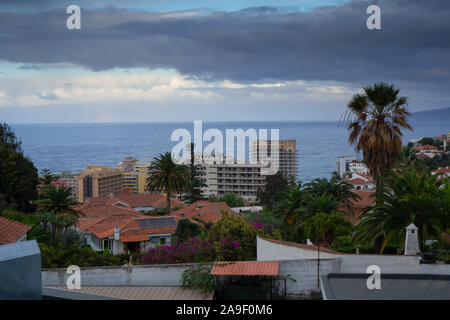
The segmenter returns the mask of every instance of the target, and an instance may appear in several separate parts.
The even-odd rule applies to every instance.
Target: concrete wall
[[[41,299],[41,257],[40,250],[36,241],[31,240],[0,246],[0,300]]]
[[[100,267],[81,268],[81,285],[138,285],[161,286],[181,286],[181,276],[184,270],[197,265],[198,264],[172,264],[170,265],[156,265],[134,266]],[[68,275],[65,268],[59,268],[57,269],[42,269],[42,285],[66,285]]]
[[[317,259],[317,251],[313,250],[307,250],[300,248],[291,246],[287,246],[274,243],[257,237],[257,261],[273,261],[288,260],[311,259]],[[340,257],[340,255],[336,255],[323,252],[320,252],[320,257],[325,259],[332,258],[334,259]]]
[[[287,260],[279,262],[279,275],[287,278],[286,283],[286,293],[288,298],[298,298],[309,294],[313,292],[320,292],[317,281],[317,260]],[[320,261],[320,275],[326,275],[330,273],[334,273],[339,272],[341,264],[341,258],[336,258],[334,259],[325,259]],[[284,281],[278,281],[279,285],[278,289],[280,294],[284,295]]]
[[[381,273],[422,274],[450,274],[450,265],[438,264],[420,264],[420,256],[385,255],[343,255],[342,258],[341,273],[366,273],[367,267],[371,265],[377,265],[381,268]]]

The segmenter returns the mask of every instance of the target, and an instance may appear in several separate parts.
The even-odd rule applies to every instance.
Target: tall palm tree
[[[364,94],[355,94],[348,105],[348,109],[345,115],[345,120],[350,121],[348,128],[350,132],[349,140],[351,144],[355,145],[357,151],[362,151],[365,162],[367,165],[378,186],[379,186],[385,169],[389,170],[393,167],[402,149],[402,129],[406,129],[413,130],[406,120],[410,113],[407,110],[407,97],[399,96],[399,90],[390,85],[384,83],[380,83],[369,87],[363,87]]]
[[[352,191],[352,186],[338,177],[333,175],[329,181],[325,178],[319,179],[315,179],[309,183],[305,185],[305,190],[309,192],[312,196],[327,196],[331,197],[343,207],[351,211],[353,210],[354,204],[355,201],[361,199],[360,196]]]
[[[44,224],[49,222],[52,226],[52,240],[54,244],[56,243],[57,235],[61,235],[62,226],[58,223],[64,219],[66,221],[71,221],[75,224],[76,219],[84,215],[83,213],[76,209],[77,202],[74,201],[70,198],[71,194],[71,188],[65,187],[48,186],[50,187],[45,188],[41,196],[41,199],[34,201],[35,204],[39,213],[50,213],[54,217],[48,217],[50,216],[41,214]],[[74,219],[65,219],[67,217],[71,217]],[[68,225],[64,227],[68,230]]]
[[[287,189],[280,193],[280,200],[276,204],[274,210],[278,217],[284,220],[287,225],[292,225],[294,222],[298,213],[298,209],[304,206],[308,195],[300,181],[296,187],[288,187]]]
[[[375,194],[377,200],[374,206],[367,208],[361,217],[355,235],[355,240],[363,242],[377,240],[381,235],[384,239],[380,249],[381,254],[386,246],[390,241],[402,246],[405,239],[405,228],[413,222],[418,228],[420,245],[421,249],[427,237],[432,237],[439,239],[448,221],[445,211],[447,210],[443,194],[445,189],[444,185],[449,183],[447,178],[441,180],[439,176],[430,174],[427,170],[411,169],[393,171],[389,179],[383,178],[384,183]]]
[[[171,212],[171,196],[174,194],[181,193],[186,189],[188,181],[188,173],[187,166],[184,165],[176,164],[173,160],[170,152],[166,152],[153,160],[148,168],[147,190],[153,192],[160,192],[164,191],[166,193],[167,203],[167,212],[169,216]]]

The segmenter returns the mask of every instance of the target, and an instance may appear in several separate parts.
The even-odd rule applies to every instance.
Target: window
[[[109,249],[107,250],[112,251],[113,247],[113,240],[107,239],[105,240],[103,240],[103,249]]]

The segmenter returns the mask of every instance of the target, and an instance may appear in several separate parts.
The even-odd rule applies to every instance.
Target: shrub
[[[192,268],[186,269],[182,274],[182,287],[186,287],[199,289],[205,295],[214,290],[214,277],[210,274],[211,266],[207,265],[200,264]]]
[[[313,240],[318,238],[318,236],[325,245],[329,246],[339,237],[347,236],[351,236],[354,229],[353,225],[341,216],[337,214],[330,214],[320,213],[305,221],[304,227],[305,237]],[[318,235],[318,230],[320,231]]]
[[[39,244],[41,250],[42,266],[44,268],[63,268],[72,265],[77,265],[81,267],[108,266],[117,266],[125,264],[129,258],[127,254],[119,255],[111,255],[110,253],[93,251],[89,246],[80,246],[75,244],[67,248],[55,247],[50,247],[43,244]]]
[[[202,262],[207,262],[214,261],[215,256],[212,241],[208,240],[201,240],[197,238],[192,238],[185,242],[181,242],[176,245],[166,245],[159,247],[150,248],[139,256],[137,258],[137,262],[143,264],[166,264],[179,263]]]
[[[242,216],[236,215],[229,215],[224,212],[221,217],[211,228],[208,234],[207,238],[212,241],[217,254],[217,260],[251,260],[256,258],[256,236],[271,238],[281,239],[281,234],[277,231],[275,231],[271,234],[265,232],[263,227],[251,225]]]

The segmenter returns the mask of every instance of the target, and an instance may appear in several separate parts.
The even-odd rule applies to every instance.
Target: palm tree
[[[147,190],[153,192],[165,192],[167,200],[167,212],[169,216],[171,212],[171,196],[174,194],[181,193],[186,189],[188,181],[187,179],[188,173],[187,167],[183,165],[177,164],[173,161],[170,151],[161,155],[153,160],[148,168]]]
[[[354,205],[354,201],[361,199],[360,196],[352,191],[352,185],[349,184],[342,180],[338,177],[333,175],[330,180],[324,178],[320,179],[315,179],[309,183],[305,185],[306,189],[311,195],[316,196],[329,196],[333,198],[338,204],[352,212]]]
[[[283,219],[287,225],[292,225],[294,222],[298,213],[298,209],[304,206],[308,194],[305,190],[300,181],[296,187],[288,187],[287,189],[280,193],[280,200],[276,204],[274,210],[278,217]]]
[[[332,214],[345,214],[344,212],[339,210],[339,203],[333,196],[324,194],[322,195],[312,196],[307,199],[305,203],[305,206],[297,210],[298,212],[298,219],[302,224],[307,220],[312,218],[320,213],[331,215]]]
[[[413,130],[406,120],[410,113],[407,110],[407,97],[399,96],[399,90],[382,82],[371,87],[363,87],[364,94],[355,94],[348,105],[348,110],[345,115],[345,120],[349,120],[348,130],[350,131],[349,142],[355,145],[357,151],[362,151],[365,162],[367,165],[378,186],[381,184],[384,169],[390,170],[394,165],[402,149],[402,129],[406,129]]]
[[[41,176],[41,180],[44,185],[47,186],[51,185],[51,182],[55,181],[57,179],[55,175],[53,175],[49,169],[44,169],[40,171]]]
[[[78,203],[74,201],[70,198],[71,194],[71,188],[65,187],[48,186],[43,192],[40,200],[33,201],[38,211],[43,219],[43,224],[50,223],[52,226],[52,240],[54,245],[56,243],[57,235],[61,235],[62,226],[58,223],[64,219],[67,221],[69,220],[75,223],[76,219],[84,214],[75,208]],[[69,219],[66,217],[72,217],[75,219]],[[65,226],[66,230],[67,230],[69,226]]]
[[[384,237],[380,250],[381,254],[386,245],[391,241],[401,246],[405,243],[405,227],[413,223],[419,228],[419,239],[422,250],[426,237],[433,237],[438,240],[448,223],[446,216],[446,206],[443,194],[445,189],[444,184],[449,184],[448,179],[442,179],[437,175],[431,175],[428,170],[408,169],[406,170],[398,170],[392,173],[389,179],[383,178],[384,184],[375,192],[376,201],[375,205],[366,209],[361,218],[355,234],[355,240],[364,242],[371,241]]]

